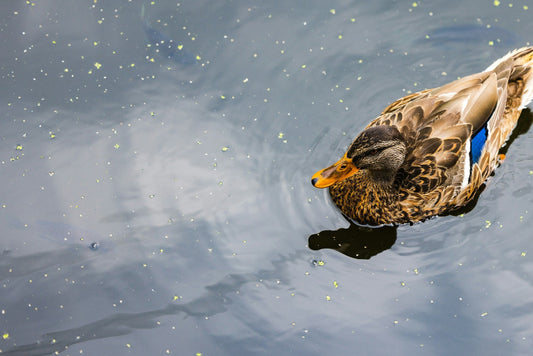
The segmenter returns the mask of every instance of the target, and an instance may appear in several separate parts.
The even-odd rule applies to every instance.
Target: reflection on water
[[[178,41],[176,41],[163,32],[155,28],[153,24],[147,19],[145,4],[143,4],[141,10],[141,22],[148,41],[148,46],[153,47],[156,53],[174,61],[177,63],[186,65],[195,64],[197,61],[196,57],[188,48],[184,48],[184,45]]]
[[[117,313],[94,322],[74,328],[47,333],[43,335],[38,342],[31,344],[16,346],[2,353],[2,355],[17,355],[32,356],[59,353],[67,350],[70,346],[88,341],[125,335],[136,329],[150,329],[158,327],[157,318],[179,314],[192,317],[199,317],[206,318],[227,311],[226,305],[232,302],[227,296],[240,288],[244,284],[257,280],[257,276],[251,275],[229,275],[224,281],[207,287],[206,294],[190,302],[177,305],[169,305],[161,309],[135,313]]]
[[[333,249],[348,256],[359,259],[368,259],[377,254],[392,247],[396,240],[397,236],[397,227],[393,226],[375,227],[362,227],[352,223],[348,228],[342,228],[335,231],[326,230],[310,236],[308,242],[309,247],[313,250],[319,250],[325,248]]]
[[[479,24],[458,24],[450,26],[445,26],[434,29],[430,31],[425,39],[421,40],[436,46],[450,50],[455,47],[465,47],[482,42],[498,46],[503,46],[507,48],[514,46],[519,46],[520,40],[518,35],[498,25],[483,25]]]

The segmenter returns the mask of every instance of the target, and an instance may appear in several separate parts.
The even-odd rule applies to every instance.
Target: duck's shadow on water
[[[385,226],[377,228],[360,226],[350,223],[349,228],[342,228],[334,231],[326,230],[316,234],[311,235],[308,240],[308,246],[313,250],[319,250],[325,248],[333,249],[350,257],[360,259],[368,259],[375,255],[392,247],[396,241],[397,235],[397,226]]]
[[[350,223],[349,227],[336,230],[325,230],[308,237],[308,247],[313,250],[318,250],[326,248],[332,249],[350,257],[358,259],[368,259],[392,247],[396,241],[397,237],[397,226],[390,226],[370,227],[358,225],[347,219]],[[499,153],[506,154],[510,146],[517,137],[528,132],[533,122],[533,114],[529,108],[525,108],[522,113],[513,132]],[[476,206],[478,199],[485,186],[483,185],[474,199],[467,205],[449,214],[454,215],[466,214]]]

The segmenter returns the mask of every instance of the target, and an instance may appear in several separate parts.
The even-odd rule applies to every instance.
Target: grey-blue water
[[[436,86],[483,69],[510,50],[533,42],[532,6],[523,1],[365,1],[153,1],[4,1],[0,2],[0,183],[0,350],[7,355],[390,355],[392,349],[398,355],[516,355],[529,353],[533,346],[533,133],[526,128],[508,150],[506,160],[492,178],[475,206],[464,215],[440,217],[365,240],[362,232],[355,234],[324,192],[311,187],[310,175],[339,158],[356,134],[390,102],[409,93]],[[339,236],[341,247],[331,244],[331,236]]]

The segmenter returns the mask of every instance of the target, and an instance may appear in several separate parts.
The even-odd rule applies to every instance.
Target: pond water
[[[323,191],[311,187],[310,175],[338,158],[361,129],[394,99],[479,71],[510,50],[533,42],[532,6],[525,1],[452,1],[437,3],[405,1],[190,1],[178,2],[35,1],[1,1],[0,6],[1,61],[0,188],[0,349],[4,355],[251,355],[347,355],[430,354],[526,354],[533,346],[533,211],[533,136],[530,111],[524,114],[521,134],[508,149],[507,157],[471,210],[460,216],[446,216],[369,237],[354,232]],[[332,236],[340,237],[342,248],[330,249]]]

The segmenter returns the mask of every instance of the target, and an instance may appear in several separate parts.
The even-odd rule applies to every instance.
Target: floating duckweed
[[[22,150],[23,148],[23,146],[19,144],[16,146],[16,150]]]
[[[488,312],[485,312],[483,313],[479,316],[484,317],[488,315]]]
[[[225,146],[220,149],[222,150],[220,151],[225,152],[229,150],[229,147]]]
[[[493,4],[495,5],[493,6],[499,6],[500,5],[500,1],[498,0],[494,0]]]
[[[284,137],[284,133],[282,132],[281,131],[278,135],[278,138],[281,139]]]
[[[5,340],[9,338],[9,333],[4,333],[3,336],[4,341]]]
[[[337,281],[333,281],[333,284],[335,288],[338,288],[338,284]]]
[[[336,10],[334,9],[330,9],[330,13],[334,15],[336,14]]]
[[[94,65],[96,68],[96,69],[100,69],[102,66],[102,64],[98,62],[95,62]]]

